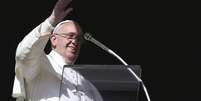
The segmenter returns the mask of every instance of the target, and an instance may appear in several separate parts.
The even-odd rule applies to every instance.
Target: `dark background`
[[[130,1],[104,0],[74,0],[72,5],[75,10],[65,19],[73,19],[80,23],[84,31],[91,32],[96,39],[100,41],[118,54],[129,64],[135,65],[133,64],[141,65],[142,69],[142,78],[149,92],[152,101],[200,101],[200,93],[198,93],[201,89],[199,66],[201,68],[201,50],[199,34],[196,30],[201,28],[196,25],[199,24],[197,19],[199,14],[196,10],[198,9],[197,3],[169,1],[136,1],[128,0]],[[14,67],[15,63],[14,58],[17,45],[22,39],[29,32],[48,17],[51,13],[56,0],[19,0],[17,1],[5,1],[1,3],[1,45],[2,63],[3,63],[1,71],[1,88],[2,86],[1,95],[1,99],[5,98],[10,101],[14,100],[11,96],[14,79]],[[83,45],[77,64],[121,64],[118,60],[93,44],[88,42]],[[141,101],[146,100],[142,97]],[[140,92],[143,96],[143,91]]]

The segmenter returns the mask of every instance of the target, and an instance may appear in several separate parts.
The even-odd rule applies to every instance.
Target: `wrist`
[[[51,15],[48,19],[49,23],[54,27],[62,20],[56,18],[56,17]]]
[[[49,19],[47,19],[50,24],[54,27],[56,26],[55,18],[51,16],[49,17],[47,18]]]

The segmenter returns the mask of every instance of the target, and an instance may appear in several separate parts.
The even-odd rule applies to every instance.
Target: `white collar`
[[[61,67],[63,67],[63,66],[68,64],[66,63],[64,58],[57,52],[53,50],[49,53],[49,54],[56,63]]]

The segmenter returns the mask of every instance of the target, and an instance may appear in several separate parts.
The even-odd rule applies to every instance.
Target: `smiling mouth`
[[[72,46],[68,46],[67,48],[68,48],[72,51],[70,52],[76,53],[77,49],[76,47]]]

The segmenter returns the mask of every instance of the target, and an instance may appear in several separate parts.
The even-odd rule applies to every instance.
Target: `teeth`
[[[76,49],[75,47],[67,47],[69,48],[73,51],[77,50]]]
[[[69,48],[72,52],[75,52],[76,51],[76,47],[74,46],[68,46],[65,48]]]
[[[69,48],[75,49],[75,47],[71,47]]]

